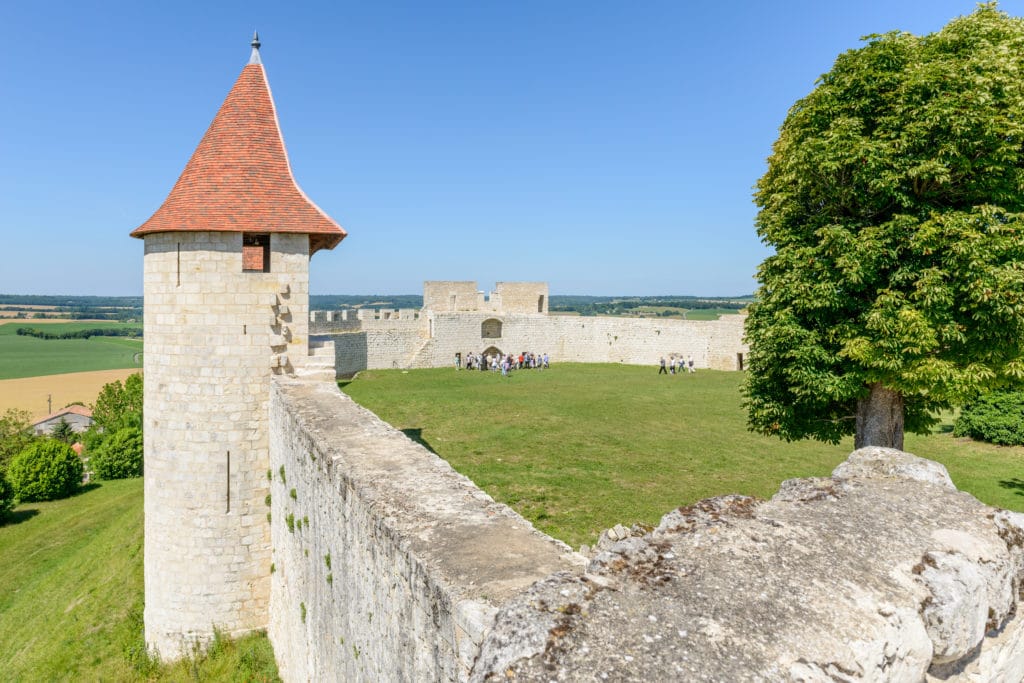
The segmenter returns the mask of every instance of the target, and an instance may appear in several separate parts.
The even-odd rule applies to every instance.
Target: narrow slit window
[[[230,495],[230,467],[231,469],[230,451],[226,451],[226,481],[225,479],[226,486],[226,513],[230,513],[231,508]]]
[[[243,244],[242,249],[243,261],[242,268],[243,272],[270,272],[270,234],[263,234],[243,233]]]

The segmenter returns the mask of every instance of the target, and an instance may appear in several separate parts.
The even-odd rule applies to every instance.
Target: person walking
[[[692,355],[690,355],[687,361],[689,373],[694,373],[695,371],[694,361],[692,357]]]
[[[660,360],[659,370],[658,374],[668,374],[666,367],[666,361],[664,357],[661,357]]]

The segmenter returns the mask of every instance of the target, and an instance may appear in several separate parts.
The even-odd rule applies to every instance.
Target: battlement
[[[476,312],[534,314],[547,314],[549,297],[547,282],[497,282],[494,290],[487,294],[478,290],[476,281],[425,281],[424,286],[424,310],[435,312]]]
[[[354,308],[335,311],[310,311],[310,323],[320,325],[331,323],[342,323],[354,321],[381,320],[416,320],[420,318],[421,311],[417,309],[380,309]]]

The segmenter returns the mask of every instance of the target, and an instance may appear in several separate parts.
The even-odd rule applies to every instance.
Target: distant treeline
[[[732,297],[650,296],[606,296],[550,295],[549,310],[556,312],[576,312],[582,315],[608,315],[621,314],[632,309],[648,306],[673,307],[690,310],[701,309],[742,310],[754,299],[752,295]],[[310,295],[310,310],[334,310],[346,308],[363,308],[418,309],[423,307],[422,295]]]
[[[142,337],[142,328],[98,328],[56,333],[38,329],[21,327],[16,330],[16,334],[22,336],[29,336],[47,340],[66,339],[87,339],[98,336],[123,337]]]
[[[38,318],[56,318],[118,320],[141,320],[143,297],[132,296],[118,297],[49,295],[12,295],[0,294],[0,310],[24,312]],[[582,315],[612,315],[647,306],[673,307],[691,310],[698,309],[720,309],[739,310],[746,307],[753,299],[752,295],[731,297],[550,295],[549,309],[554,312],[576,312]],[[420,309],[423,304],[422,295],[414,294],[394,295],[375,294],[371,295],[310,295],[311,310],[335,310],[347,308],[359,308]],[[43,311],[21,311],[17,306],[51,306],[56,308]]]
[[[422,309],[423,302],[422,295],[310,295],[310,310],[333,310],[350,308],[397,309]]]
[[[692,310],[709,309],[742,310],[753,301],[753,296],[727,297],[650,296],[628,297],[608,297],[561,295],[552,295],[550,299],[549,310],[553,312],[576,312],[584,316],[621,314],[634,309],[645,307],[662,307]]]
[[[0,294],[0,310],[17,312],[19,319],[28,316],[44,319],[60,318],[79,319],[91,319],[119,321],[140,319],[142,315],[143,298],[139,296],[126,296],[122,297],[104,296],[34,295],[20,295]],[[30,310],[35,307],[47,307],[47,310]]]

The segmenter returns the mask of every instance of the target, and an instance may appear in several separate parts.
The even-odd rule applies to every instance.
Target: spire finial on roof
[[[252,52],[250,57],[249,64],[261,64],[261,60],[259,52],[259,48],[261,47],[261,43],[259,39],[258,32],[254,31],[252,42],[251,40]]]

